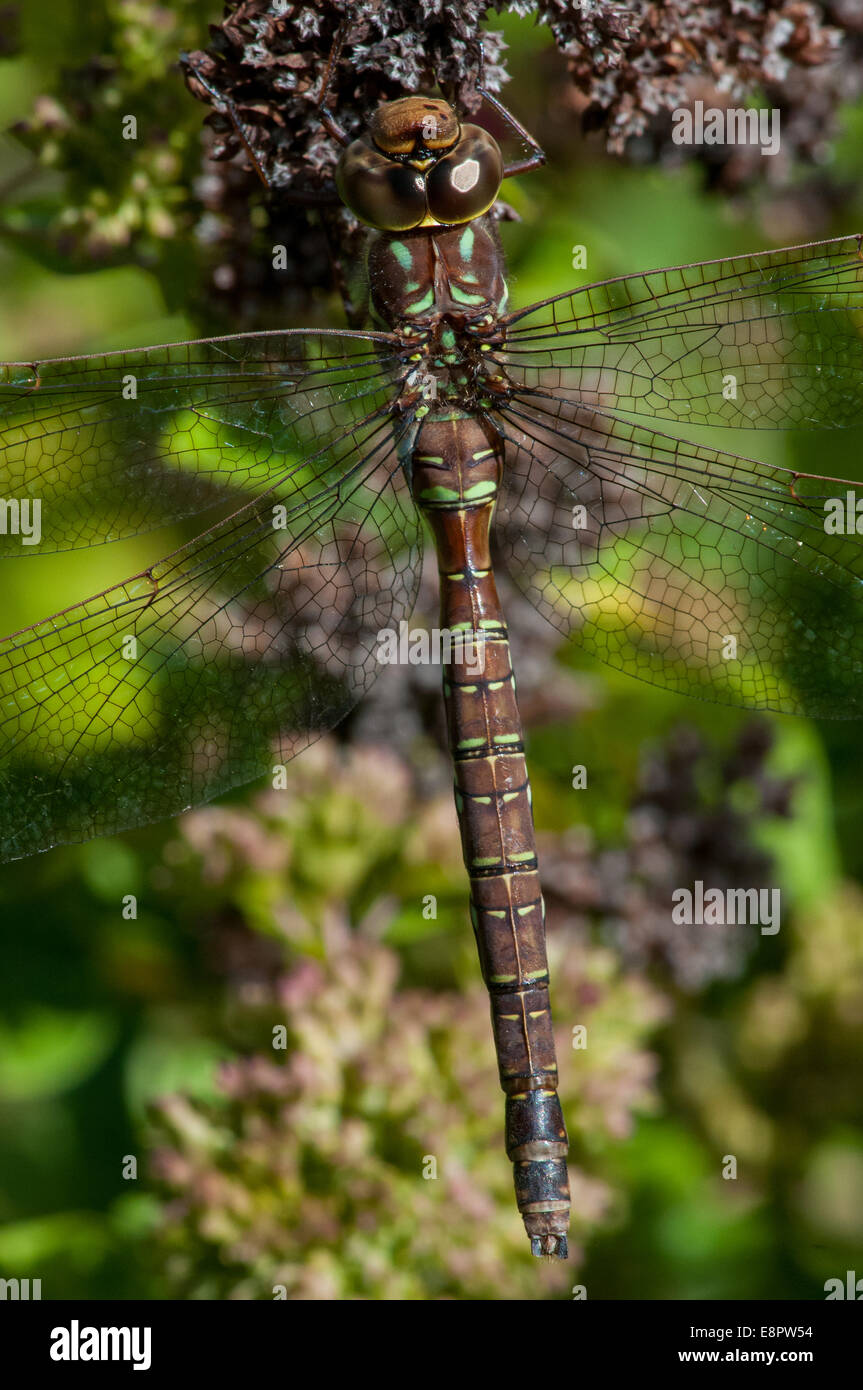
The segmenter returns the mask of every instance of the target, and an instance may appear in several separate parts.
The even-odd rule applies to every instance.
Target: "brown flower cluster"
[[[622,153],[634,139],[630,152],[643,160],[670,155],[669,114],[700,99],[712,107],[745,106],[754,100],[781,111],[782,149],[779,164],[771,164],[754,148],[709,147],[696,153],[713,165],[714,178],[730,189],[760,177],[784,177],[795,158],[819,162],[835,129],[838,106],[863,90],[863,10],[856,0],[829,0],[823,5],[804,0],[719,0],[705,4],[692,0],[626,0],[622,2],[573,4],[570,0],[538,4],[539,15],[551,29],[568,65],[586,122],[605,129],[610,150]]]
[[[476,109],[479,72],[490,92],[500,93],[508,80],[506,44],[494,28],[495,13],[513,10],[546,23],[569,70],[524,83],[514,103],[558,164],[580,158],[579,129],[601,129],[608,148],[640,162],[699,160],[713,186],[728,194],[767,183],[782,215],[802,236],[824,234],[830,213],[850,195],[826,163],[839,109],[863,89],[863,10],[856,0],[737,0],[598,3],[594,0],[528,0],[516,5],[445,0],[323,0],[287,6],[279,0],[231,0],[208,48],[181,52],[198,41],[199,26],[188,8],[143,3],[116,8],[99,1],[101,46],[83,67],[62,69],[15,130],[39,162],[22,176],[23,187],[40,166],[64,174],[56,215],[47,221],[42,203],[10,200],[2,221],[2,234],[68,269],[99,261],[136,262],[159,271],[169,300],[200,301],[214,329],[282,324],[293,315],[313,324],[323,293],[339,292],[349,310],[355,298],[351,269],[361,263],[361,229],[331,196],[338,146],[319,118],[322,93],[346,132],[355,133],[379,101],[438,86],[464,110]],[[767,159],[752,145],[677,146],[671,139],[672,112],[699,100],[710,106],[763,104],[781,113],[781,152]],[[190,92],[210,108],[202,148],[198,120],[171,72],[179,57]],[[118,139],[118,112],[137,112],[141,134],[135,146]],[[792,167],[804,160],[818,171],[802,191],[787,192]],[[4,35],[12,50],[21,40],[10,21]],[[278,271],[273,266],[273,246],[284,247]]]
[[[450,789],[420,793],[409,763],[389,747],[319,743],[295,765],[290,794],[269,791],[252,808],[207,808],[183,820],[184,850],[170,857],[183,889],[208,907],[198,929],[227,988],[225,1016],[233,1058],[221,1070],[215,1102],[170,1096],[157,1108],[155,1169],[164,1198],[159,1244],[178,1294],[200,1298],[269,1298],[281,1287],[289,1298],[531,1297],[563,1293],[590,1237],[610,1218],[619,1196],[600,1171],[602,1153],[631,1134],[636,1118],[657,1105],[657,1063],[649,1043],[669,1014],[668,993],[644,976],[645,965],[665,964],[665,979],[691,988],[740,969],[746,952],[738,933],[669,931],[669,886],[695,874],[737,883],[764,874],[767,864],[751,846],[754,818],[785,809],[788,789],[764,774],[768,741],[754,725],[727,759],[711,796],[703,788],[711,762],[699,739],[682,732],[655,753],[644,774],[625,848],[617,855],[592,849],[581,831],[542,836],[541,851],[549,908],[549,942],[561,1088],[572,1145],[573,1261],[564,1270],[532,1262],[512,1200],[510,1167],[501,1148],[502,1100],[496,1083],[486,1000],[464,924],[464,885]],[[744,784],[756,789],[750,816],[733,809],[734,792]],[[438,920],[424,921],[418,907],[427,891],[438,899]]]
[[[737,977],[758,941],[757,931],[742,925],[682,926],[671,919],[672,893],[699,880],[712,889],[767,887],[770,882],[770,858],[757,846],[753,830],[761,818],[790,816],[793,780],[775,778],[765,768],[772,740],[769,724],[755,720],[744,727],[732,752],[717,766],[714,754],[695,730],[682,725],[645,757],[639,792],[633,801],[623,842],[611,850],[597,847],[582,827],[542,844],[544,881],[552,929],[559,913],[598,923],[601,937],[619,951],[627,963],[639,969],[657,967],[683,991],[695,992],[714,979]]]

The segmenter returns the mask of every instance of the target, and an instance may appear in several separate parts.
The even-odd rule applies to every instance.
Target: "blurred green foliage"
[[[485,1002],[470,938],[454,814],[447,795],[419,795],[407,759],[389,751],[320,746],[291,767],[290,796],[244,797],[165,826],[7,866],[0,872],[0,1274],[43,1279],[43,1297],[269,1297],[278,1283],[294,1298],[564,1298],[580,1282],[592,1298],[821,1298],[824,1280],[861,1265],[863,1197],[863,853],[860,733],[775,718],[771,769],[796,779],[793,818],[758,820],[753,832],[773,856],[788,927],[741,958],[737,974],[686,993],[667,970],[628,968],[606,942],[602,921],[560,922],[550,939],[563,1092],[573,1146],[574,1260],[559,1269],[531,1260],[513,1203]],[[172,65],[180,48],[204,42],[207,4],[68,3],[23,7],[22,56],[0,60],[0,120],[35,112],[57,128],[32,185],[20,138],[0,145],[0,179],[8,189],[1,257],[0,355],[19,359],[159,341],[210,328],[187,188],[196,168],[201,114]],[[570,167],[553,167],[510,190],[523,221],[505,229],[519,304],[573,286],[572,246],[589,247],[589,278],[754,248],[763,232],[701,192],[694,172],[622,167],[577,146]],[[538,824],[550,855],[579,827],[602,849],[622,840],[645,755],[683,719],[697,726],[718,764],[747,716],[692,705],[599,669],[577,654],[566,657],[592,694],[580,723],[544,725],[530,736]],[[152,537],[84,555],[4,567],[4,616],[11,629],[151,561]],[[509,19],[514,104],[529,122],[540,33]],[[133,103],[143,132],[134,160],[112,163],[103,125]],[[63,105],[71,91],[61,70],[88,64],[96,53],[111,59],[74,98],[89,103],[86,139]],[[839,151],[841,177],[862,182],[859,110]],[[53,234],[62,225],[84,232],[93,257],[66,256]],[[768,441],[772,458],[814,461],[816,444]],[[590,794],[572,792],[565,771],[576,762],[591,767]],[[585,1023],[591,1040],[584,1054],[571,1049],[571,1027]],[[721,1179],[723,1154],[738,1157],[737,1181]],[[287,1027],[287,1052],[272,1053],[272,1027]],[[414,753],[424,766],[441,760],[430,740]],[[826,472],[847,475],[840,442]],[[438,1180],[422,1180],[425,1156],[438,1158]],[[137,916],[123,915],[127,895],[137,895]],[[437,898],[436,917],[422,914],[426,895]]]

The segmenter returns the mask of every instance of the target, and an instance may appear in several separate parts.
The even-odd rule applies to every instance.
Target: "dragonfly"
[[[700,427],[843,428],[863,422],[863,255],[860,235],[618,277],[512,310],[495,209],[504,179],[536,168],[545,156],[530,136],[527,157],[507,164],[495,139],[442,98],[412,94],[379,105],[356,140],[326,116],[342,147],[336,180],[341,201],[367,226],[368,313],[362,327],[253,332],[133,350],[4,365],[0,374],[3,515],[0,550],[7,561],[101,545],[181,523],[191,534],[140,572],[7,637],[0,644],[0,849],[7,860],[173,816],[279,767],[347,715],[381,671],[381,638],[409,620],[417,594],[424,535],[432,539],[440,577],[444,696],[472,922],[489,999],[517,1203],[534,1255],[566,1258],[570,1215],[566,1130],[559,1100],[542,896],[528,774],[507,627],[494,576],[500,566],[558,630],[613,667],[682,695],[769,710],[848,718],[863,713],[863,554],[857,529],[862,485],[741,458],[691,437]]]

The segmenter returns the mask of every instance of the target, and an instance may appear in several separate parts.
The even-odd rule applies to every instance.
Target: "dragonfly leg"
[[[530,153],[526,158],[504,165],[503,178],[522,174],[542,166],[546,161],[546,154],[540,145],[527,129],[509,110],[505,105],[484,86],[484,51],[482,42],[478,41],[476,46],[478,51],[478,74],[475,90],[498,114],[520,140],[528,146]]]
[[[515,176],[540,167],[546,163],[546,154],[540,145],[529,132],[495,96],[483,88],[477,87],[477,90],[483,97],[527,144],[531,150],[531,154],[523,159],[506,164],[503,170],[503,178]]]
[[[273,193],[273,186],[256,152],[235,104],[231,98],[222,92],[201,72],[199,67],[192,62],[189,54],[181,54],[181,59],[198,84],[212,97],[217,109],[221,108],[230,121],[255,171],[268,193]]]
[[[340,60],[349,25],[347,15],[339,24],[329,55],[316,102],[321,123],[327,131],[343,148],[350,144],[350,137],[337,120],[326,103],[327,95],[332,84],[334,74]]]
[[[339,228],[332,225],[332,214],[322,208],[319,212],[319,220],[325,237],[333,281],[342,301],[349,327],[353,329],[361,328],[366,318],[367,306],[364,301],[356,299],[350,285],[339,249]]]
[[[320,188],[295,189],[274,184],[257,153],[249,130],[242,120],[236,103],[215,85],[187,55],[182,55],[186,67],[196,82],[212,97],[215,108],[227,116],[254,170],[270,198],[275,201],[317,209],[337,208],[343,205],[334,185]]]

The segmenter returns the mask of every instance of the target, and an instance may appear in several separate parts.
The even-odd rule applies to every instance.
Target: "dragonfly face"
[[[379,230],[397,231],[465,223],[485,213],[496,200],[503,177],[503,161],[497,142],[478,125],[460,125],[452,107],[440,99],[409,97],[381,105],[371,119],[367,133],[344,149],[337,168],[336,181],[341,198],[360,220]]]

